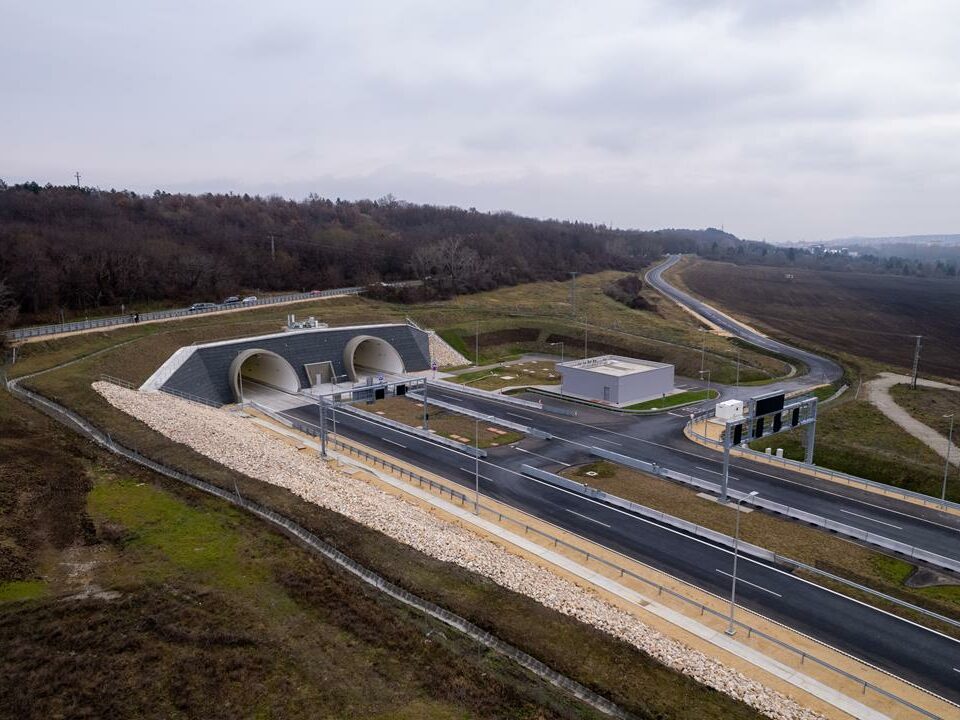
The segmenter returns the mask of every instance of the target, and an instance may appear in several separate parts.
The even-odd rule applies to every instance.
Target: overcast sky
[[[721,226],[743,237],[782,242],[846,236],[960,232],[960,2],[785,0],[574,2],[377,2],[197,1],[0,2],[0,179],[68,183],[79,169],[84,184],[144,191],[227,191],[355,198],[392,194],[405,200],[591,221],[636,228]]]

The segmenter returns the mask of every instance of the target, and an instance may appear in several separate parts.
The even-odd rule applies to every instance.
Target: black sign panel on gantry
[[[784,406],[785,395],[782,392],[774,395],[764,396],[754,398],[755,406],[754,416],[762,416],[781,411]]]

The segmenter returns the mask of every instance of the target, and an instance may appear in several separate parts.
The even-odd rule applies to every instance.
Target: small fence
[[[204,314],[291,302],[308,300],[313,298],[356,295],[365,291],[365,287],[346,287],[315,292],[272,295],[248,302],[235,303],[229,305],[217,304],[212,307],[194,310],[185,308],[139,313],[139,323],[164,319],[199,316]],[[62,323],[13,329],[5,332],[6,337],[11,340],[23,340],[36,337],[49,336],[94,329],[136,324],[136,316],[133,312],[122,315]]]

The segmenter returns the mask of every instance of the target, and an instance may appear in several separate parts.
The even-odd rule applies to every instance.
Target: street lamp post
[[[699,372],[701,381],[703,377],[705,373],[707,378],[706,399],[709,400],[710,398],[710,386],[711,370],[700,370]],[[705,412],[704,417],[704,437],[706,437],[707,427],[707,415]]]
[[[946,497],[947,482],[949,470],[950,456],[952,445],[952,438],[954,423],[955,413],[950,413],[952,414],[942,416],[945,418],[949,418],[950,422],[943,478],[941,499],[945,501]]]
[[[734,620],[737,578],[738,558],[738,552],[740,525],[740,519],[741,503],[745,500],[759,495],[758,491],[752,491],[747,495],[742,497],[737,501],[736,514],[736,527],[734,541],[734,554],[730,605],[729,620],[729,626],[725,633],[732,637],[735,633]]]
[[[698,329],[702,333],[701,338],[701,364],[700,373],[704,372],[705,366],[705,331],[702,327]]]
[[[479,515],[479,418],[475,418],[475,506],[474,510],[475,514]]]

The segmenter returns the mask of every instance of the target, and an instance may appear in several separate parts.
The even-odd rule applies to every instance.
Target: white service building
[[[556,366],[561,376],[562,394],[622,407],[666,396],[674,391],[674,365],[659,363],[615,355],[604,355],[596,357],[565,362]]]

